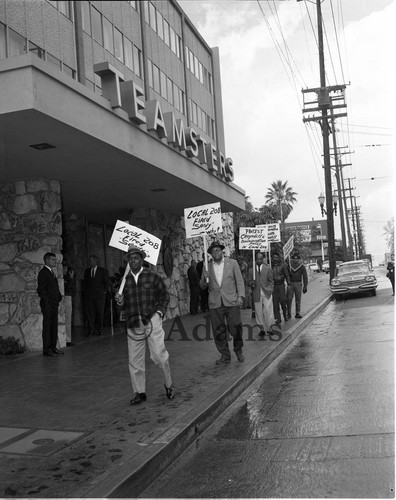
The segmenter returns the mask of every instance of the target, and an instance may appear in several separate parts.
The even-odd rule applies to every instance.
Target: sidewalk
[[[161,372],[151,361],[147,363],[147,402],[137,407],[129,406],[132,395],[127,364],[127,344],[123,326],[116,326],[113,336],[109,328],[102,337],[85,337],[79,328],[73,333],[76,346],[67,348],[64,356],[47,358],[38,353],[28,353],[18,356],[0,358],[1,391],[0,398],[0,497],[69,498],[137,497],[215,419],[297,336],[330,302],[328,275],[320,274],[312,277],[302,301],[302,320],[293,319],[282,325],[282,338],[258,340],[258,329],[252,329],[255,323],[250,310],[243,310],[245,363],[239,363],[234,355],[230,365],[216,367],[215,362],[219,356],[212,340],[206,341],[208,315],[187,316],[164,322],[176,395],[171,401],[166,398]]]

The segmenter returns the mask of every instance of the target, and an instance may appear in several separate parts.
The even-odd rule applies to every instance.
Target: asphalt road
[[[265,372],[222,415],[140,498],[262,498],[266,497],[395,498],[394,427],[394,299],[391,295],[390,284],[381,271],[376,273],[380,281],[376,297],[365,296],[330,303],[326,310],[307,328],[270,369]]]

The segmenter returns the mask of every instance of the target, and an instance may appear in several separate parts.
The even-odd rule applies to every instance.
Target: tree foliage
[[[292,190],[292,188],[287,186],[288,181],[277,180],[277,181],[272,183],[265,196],[266,202],[264,203],[268,206],[272,206],[277,208],[279,216],[278,219],[283,223],[288,217],[293,209],[293,204],[297,201],[296,197],[297,193]]]

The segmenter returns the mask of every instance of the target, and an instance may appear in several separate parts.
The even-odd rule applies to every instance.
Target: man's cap
[[[143,249],[140,248],[134,245],[130,245],[128,248],[127,256],[137,253],[143,258],[141,259],[145,259],[147,255],[146,254]]]
[[[211,254],[214,248],[218,247],[222,250],[226,249],[225,248],[224,244],[223,246],[219,241],[213,241],[207,251],[210,255]]]

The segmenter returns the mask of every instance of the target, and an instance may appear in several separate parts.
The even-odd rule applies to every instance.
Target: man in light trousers
[[[143,266],[146,255],[142,249],[131,245],[128,250],[128,262],[131,270],[126,278],[123,294],[117,293],[114,298],[119,306],[125,306],[127,326],[128,342],[129,372],[134,393],[134,398],[130,401],[131,405],[139,405],[147,400],[146,391],[145,356],[147,342],[150,352],[150,356],[153,362],[162,368],[165,382],[165,391],[168,399],[173,399],[175,395],[169,362],[169,355],[166,349],[164,339],[165,335],[162,325],[162,320],[169,302],[169,294],[161,277],[150,269]]]

